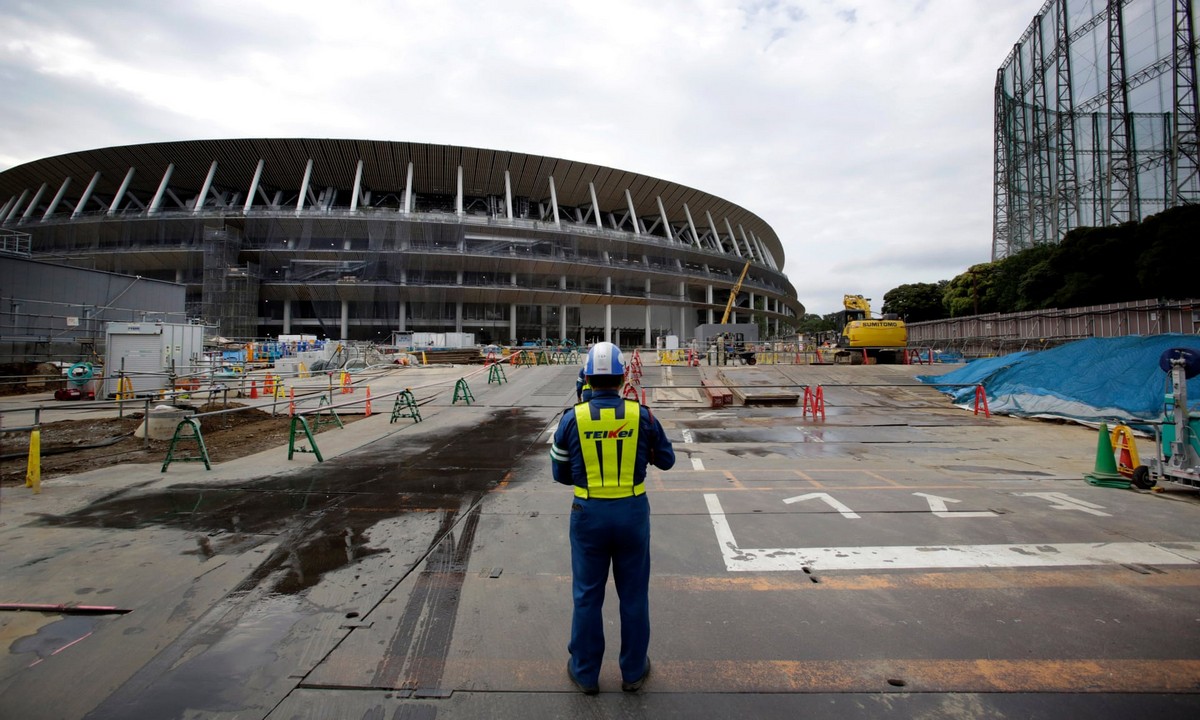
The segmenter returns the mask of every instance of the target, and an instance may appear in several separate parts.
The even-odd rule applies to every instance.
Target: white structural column
[[[664,226],[664,230],[666,237],[669,242],[675,240],[674,233],[670,223],[660,196],[656,196],[656,200],[661,219]]]
[[[755,321],[755,295],[752,291],[748,295],[749,302],[748,305],[749,321],[752,325]]]
[[[218,164],[215,159],[210,165],[210,169],[195,200],[193,210],[193,214],[197,214],[202,210],[207,198],[208,193],[213,181]]]
[[[714,289],[712,285],[708,284],[705,289],[706,291],[706,303],[710,306],[707,310],[707,323],[711,324],[715,322],[714,317],[714,311],[711,306],[714,302]]]
[[[457,301],[455,308],[455,332],[462,333],[463,329],[463,301]]]
[[[167,166],[161,179],[158,187],[147,210],[147,215],[153,215],[157,213],[168,188],[175,167],[172,163]]]
[[[512,193],[510,172],[507,168],[504,172],[505,188],[505,195],[506,215],[507,219],[511,220],[513,219],[512,198]]]
[[[298,197],[295,215],[298,216],[302,213],[306,196],[308,192],[314,163],[313,159],[309,158],[307,162]],[[345,305],[342,310],[345,312]],[[343,331],[343,340],[345,335]]]
[[[47,183],[43,182],[26,209],[22,216],[22,220],[25,220],[31,217],[47,187]]]
[[[611,301],[612,291],[612,276],[605,277],[605,293],[610,299],[605,306],[605,329],[604,340],[612,343],[612,305]]]
[[[560,327],[558,336],[560,340],[565,340],[567,336],[567,305],[560,303],[559,310],[559,323]],[[559,288],[563,293],[565,297],[567,287],[567,275],[560,275]]]
[[[556,191],[556,188],[553,176],[549,176],[549,187],[551,196],[552,212],[555,226],[561,226],[559,212],[559,208]]]
[[[706,210],[705,213],[707,220],[713,236],[713,239],[716,244],[716,249],[725,255],[725,250],[722,245],[721,241],[721,237],[716,225],[710,212]]]
[[[10,210],[14,203],[16,196],[12,196],[0,209],[0,221],[5,220]]]
[[[67,176],[41,218],[45,220],[51,216],[61,202],[71,182],[71,178]]]
[[[510,303],[509,312],[509,329],[510,341],[514,344],[518,344],[517,331],[517,303]]]
[[[348,336],[349,314],[349,300],[341,300],[341,306],[340,339],[344,341],[349,339]]]
[[[732,228],[727,218],[724,218],[724,223],[731,243],[736,253],[737,257],[742,258],[743,254],[739,246]]]
[[[747,249],[747,253],[750,257],[751,260],[761,260],[761,258],[757,257],[753,246],[742,225],[739,223],[738,229],[741,234],[744,243]]]
[[[694,245],[698,248],[703,248],[700,237],[688,206],[686,202],[683,205],[687,222],[692,235]]]
[[[12,220],[16,215],[28,195],[28,189],[25,189],[13,204],[7,215],[2,219],[6,222]]]
[[[626,188],[624,192],[634,230],[635,235],[641,235],[640,224],[632,198],[629,190]]]
[[[107,211],[107,216],[114,216],[133,178],[135,172],[135,168],[131,167],[127,173]]]
[[[644,309],[645,315],[645,325],[643,342],[643,346],[647,347],[651,347],[652,339],[652,307],[648,302]],[[647,281],[647,295],[649,290],[649,281]]]
[[[407,214],[413,212],[413,194],[412,190],[413,186],[414,163],[410,161],[407,166],[407,173],[403,206],[401,212]]]
[[[257,164],[256,169],[247,193],[246,201],[243,208],[243,214],[248,214],[251,209],[257,192],[258,192],[262,174],[265,166],[265,159],[260,159]]]
[[[283,323],[282,334],[291,334],[292,314],[292,300],[283,300]]]
[[[352,189],[350,205],[350,212],[357,212],[361,189],[361,185],[364,162],[361,158],[357,163],[354,181]]]
[[[398,331],[407,331],[407,300],[401,299],[398,304]]]
[[[595,224],[598,228],[603,229],[600,210],[593,182],[589,181],[589,190],[594,216]]]
[[[679,286],[679,298],[682,304],[680,308],[680,324],[677,335],[681,344],[684,342],[687,330],[687,317],[688,309],[686,303],[687,299],[686,290],[686,281],[680,281]]]
[[[258,158],[258,167],[254,168],[254,175],[250,182],[250,190],[246,191],[246,203],[241,210],[242,215],[250,214],[250,210],[254,205],[254,197],[258,192],[258,182],[263,179],[263,168],[266,167],[266,161],[262,158]]]
[[[461,218],[464,214],[464,190],[463,169],[460,164],[457,168],[456,195],[456,215]]]
[[[101,177],[101,173],[97,170],[81,196],[71,215],[71,219],[77,217],[84,209]]]

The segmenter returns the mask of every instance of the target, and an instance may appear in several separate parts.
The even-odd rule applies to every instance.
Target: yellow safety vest
[[[635,401],[626,399],[623,405],[623,417],[617,417],[617,408],[595,408],[589,403],[577,404],[574,409],[587,477],[587,488],[575,485],[575,496],[583,498],[614,499],[644,494],[644,484],[634,484],[640,417],[640,405]]]

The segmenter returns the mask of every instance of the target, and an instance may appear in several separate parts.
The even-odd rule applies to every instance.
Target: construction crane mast
[[[747,261],[743,268],[737,282],[731,291],[724,313],[721,320],[721,324],[727,324],[736,299],[750,266],[751,262]]]

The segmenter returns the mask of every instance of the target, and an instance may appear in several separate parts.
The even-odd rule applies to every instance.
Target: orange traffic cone
[[[288,409],[289,417],[293,417],[295,414],[295,409],[294,388],[289,388],[289,404]]]
[[[255,399],[259,397],[257,388],[257,384],[255,380],[251,380],[251,384],[249,398],[251,399]]]
[[[1099,437],[1094,470],[1084,476],[1088,483],[1096,486],[1128,489],[1132,484],[1118,472],[1108,428],[1106,423],[1101,423],[1099,429]]]
[[[371,393],[368,385],[366,388],[365,412],[364,415],[366,417],[370,417],[372,413],[371,400]]]

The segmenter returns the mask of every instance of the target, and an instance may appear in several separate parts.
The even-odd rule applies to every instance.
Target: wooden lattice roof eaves
[[[93,149],[33,161],[0,172],[0,196],[6,199],[27,189],[33,193],[43,182],[55,190],[67,176],[72,178],[70,194],[77,195],[98,170],[102,176],[96,192],[111,194],[119,187],[130,167],[136,168],[130,191],[139,197],[150,197],[156,190],[168,165],[175,165],[170,186],[198,191],[214,159],[218,164],[215,186],[239,189],[247,186],[260,158],[265,162],[260,184],[265,188],[298,189],[308,160],[313,159],[312,188],[351,187],[359,159],[363,162],[362,187],[382,191],[404,190],[409,162],[414,164],[414,187],[420,192],[453,194],[457,189],[457,167],[462,166],[465,192],[504,195],[504,170],[509,170],[514,197],[526,196],[535,201],[549,201],[549,177],[553,175],[559,204],[585,206],[591,203],[589,183],[593,184],[601,209],[622,214],[627,210],[624,190],[628,189],[639,217],[658,215],[656,197],[661,197],[673,223],[686,221],[681,206],[686,202],[698,224],[706,209],[716,218],[727,218],[735,228],[740,224],[769,246],[782,266],[783,249],[774,230],[757,215],[726,200],[685,185],[614,168],[551,157],[467,147],[418,143],[341,139],[288,138],[284,139],[252,138],[175,141]]]

